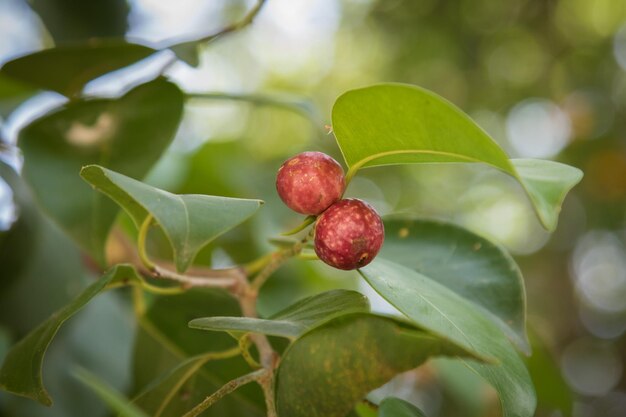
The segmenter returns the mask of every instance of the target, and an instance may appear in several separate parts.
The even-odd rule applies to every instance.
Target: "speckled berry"
[[[284,162],[277,173],[276,186],[279,196],[288,207],[301,214],[314,215],[320,214],[332,204],[340,199],[344,191],[345,185],[344,173],[340,164],[328,155],[320,152],[304,152],[293,157]]]
[[[371,262],[380,250],[384,240],[384,227],[381,219],[377,212],[370,205],[359,199],[344,199],[332,205],[318,218],[315,228],[315,236],[314,245],[315,251],[319,258],[327,264],[339,269],[350,270],[363,267]]]

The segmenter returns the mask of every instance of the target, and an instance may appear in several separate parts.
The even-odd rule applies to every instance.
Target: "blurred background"
[[[364,170],[353,181],[347,193],[370,201],[383,214],[402,213],[450,220],[499,242],[513,253],[524,274],[528,298],[529,327],[536,355],[527,360],[540,397],[537,416],[567,416],[564,404],[573,403],[573,417],[626,417],[626,180],[626,2],[622,0],[268,0],[253,25],[202,47],[197,68],[180,61],[169,67],[165,74],[186,92],[238,94],[243,100],[189,98],[176,139],[147,179],[149,183],[171,191],[264,199],[267,203],[257,219],[228,234],[202,252],[199,261],[217,266],[246,261],[270,249],[267,238],[298,224],[301,219],[282,205],[274,190],[274,173],[282,161],[301,150],[320,150],[342,159],[327,128],[334,99],[345,90],[385,81],[412,83],[433,90],[466,111],[498,141],[511,157],[552,158],[581,168],[586,176],[565,201],[557,231],[552,236],[543,231],[522,192],[512,179],[483,166],[407,166]],[[104,0],[0,0],[0,63],[53,45],[101,37],[125,37],[130,41],[149,45],[217,30],[242,17],[256,2],[229,0]],[[92,277],[77,247],[34,207],[28,192],[8,170],[0,178],[0,354],[71,297]],[[57,402],[51,410],[0,392],[0,416],[104,416],[107,412],[66,373],[72,363],[84,364],[121,389],[129,387],[134,324],[126,298],[108,293],[91,304],[64,329],[48,351],[45,380]],[[462,378],[434,365],[400,377],[385,388],[421,406],[428,416],[498,416],[497,402],[488,391],[478,403]],[[269,314],[299,298],[326,288],[355,286],[368,295],[379,312],[391,310],[351,274],[335,271],[322,265],[291,262],[262,293],[261,312]],[[33,119],[68,100],[53,92],[25,91],[18,98],[5,99],[0,78],[0,158],[19,170],[22,163],[16,134]],[[132,83],[154,75],[170,61],[172,55],[168,51],[89,83],[85,92],[93,96],[117,97]],[[299,103],[296,107],[265,105],[259,94]]]

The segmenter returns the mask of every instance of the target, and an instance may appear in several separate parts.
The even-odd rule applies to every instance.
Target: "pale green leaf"
[[[400,84],[381,84],[346,92],[337,99],[332,110],[333,130],[349,169],[349,177],[360,168],[394,164],[480,162],[498,169],[516,178],[526,190],[543,225],[549,230],[555,230],[559,209],[563,199],[571,187],[580,180],[582,175],[579,169],[547,161],[523,163],[519,172],[498,144],[467,115],[451,103],[434,93],[416,86]],[[541,178],[543,186],[537,186],[536,179]]]
[[[366,297],[354,291],[342,290],[333,290],[306,298],[267,319],[263,319],[244,317],[210,317],[195,319],[188,324],[192,328],[206,330],[259,333],[290,338],[298,337],[307,331],[341,315],[369,311],[369,303]]]
[[[255,213],[263,202],[259,200],[239,199],[195,194],[177,195],[153,187],[118,173],[96,165],[90,165],[82,169],[81,176],[95,188],[108,196],[129,213],[138,228],[149,213],[162,228],[171,244],[177,269],[181,272],[189,267],[199,250],[217,237],[241,223]]]
[[[418,325],[454,342],[468,350],[498,360],[496,364],[483,364],[472,361],[467,361],[468,366],[481,375],[498,391],[503,410],[504,417],[529,417],[533,415],[536,405],[536,396],[528,371],[501,329],[480,309],[447,287],[416,271],[383,259],[379,258],[359,271],[362,275],[378,293]]]

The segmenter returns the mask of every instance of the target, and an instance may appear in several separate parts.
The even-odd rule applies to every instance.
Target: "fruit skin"
[[[331,157],[321,152],[305,152],[294,156],[283,163],[277,172],[276,186],[279,196],[287,206],[298,213],[310,215],[318,215],[341,198],[345,188],[344,172],[340,164]]]
[[[373,207],[359,199],[344,199],[332,205],[318,218],[315,228],[314,248],[317,255],[320,259],[329,265],[342,270],[350,270],[363,267],[371,262],[380,250],[384,240],[384,228],[382,220]]]

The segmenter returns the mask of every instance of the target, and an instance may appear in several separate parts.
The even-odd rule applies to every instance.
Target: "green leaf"
[[[55,91],[69,97],[78,96],[86,83],[100,76],[115,70],[128,66],[145,58],[156,52],[154,49],[141,45],[117,41],[100,41],[57,47],[41,51],[15,59],[6,63],[0,70],[0,74],[4,74],[18,80],[40,88]]]
[[[238,301],[223,291],[194,289],[180,295],[157,297],[141,320],[136,339],[133,370],[136,392],[133,401],[152,417],[179,417],[230,380],[249,372],[249,365],[239,356],[204,364],[206,353],[230,349],[235,345],[232,338],[226,334],[198,332],[183,325],[194,317],[221,314],[239,315]],[[213,406],[202,415],[208,416],[241,416],[260,417],[264,410],[262,393],[256,385],[249,385],[239,389]],[[193,373],[198,365],[202,367]],[[191,370],[192,375],[184,375]]]
[[[370,391],[385,383],[397,374],[417,367],[431,356],[468,356],[472,354],[453,343],[395,319],[364,313],[357,313],[338,317],[323,325],[314,329],[295,341],[285,352],[277,372],[276,393],[278,415],[282,417],[343,417]]]
[[[83,383],[94,391],[112,410],[118,412],[120,417],[149,417],[144,412],[134,405],[122,395],[91,373],[83,369],[79,369],[75,372],[75,376]]]
[[[388,397],[383,400],[380,404],[379,409],[379,417],[425,417],[424,413],[415,406],[405,401],[398,398],[392,397]]]
[[[499,360],[498,364],[482,364],[467,360],[467,365],[484,378],[498,391],[503,410],[504,417],[529,417],[533,415],[536,405],[536,398],[533,385],[526,368],[501,329],[480,309],[447,287],[416,271],[383,259],[379,258],[359,271],[362,275],[378,293],[417,324],[456,343],[467,350]]]
[[[397,84],[381,84],[346,92],[337,99],[332,110],[333,130],[351,174],[360,168],[396,164],[419,163],[480,162],[496,168],[516,178],[526,190],[543,225],[549,230],[555,230],[558,211],[565,195],[583,176],[579,169],[548,161],[522,162],[519,171],[516,163],[511,163],[505,153],[491,137],[457,107],[434,93],[416,86]],[[542,185],[538,186],[538,178]]]
[[[513,259],[504,249],[488,240],[465,229],[451,224],[431,220],[401,219],[387,218],[385,222],[386,239],[380,256],[410,268],[448,288],[480,308],[526,353],[530,353],[526,332],[526,297],[521,272]]]
[[[0,370],[0,388],[18,395],[34,399],[45,405],[50,406],[52,401],[43,384],[42,377],[42,368],[44,356],[47,349],[61,325],[87,304],[91,299],[110,286],[130,280],[141,280],[132,266],[122,264],[112,268],[102,277],[85,289],[80,295],[67,305],[55,313],[10,349]]]
[[[31,184],[36,198],[45,211],[100,263],[104,264],[104,244],[119,208],[105,197],[93,193],[90,187],[79,178],[79,171],[84,165],[98,163],[133,177],[143,177],[157,160],[172,140],[180,120],[183,106],[183,95],[177,86],[161,78],[131,90],[123,97],[115,100],[101,99],[72,102],[60,110],[38,119],[20,132],[18,143],[24,154],[24,177]]]
[[[572,415],[572,411],[574,400],[574,394],[562,374],[559,365],[549,347],[536,331],[533,331],[531,326],[530,337],[533,348],[533,355],[525,361],[536,388],[538,400],[538,408],[550,413],[559,410],[566,416]]]
[[[580,170],[564,164],[551,161],[532,159],[513,159],[511,161],[516,170],[525,190],[529,196],[543,223],[551,231],[555,229],[557,224],[561,206],[567,194],[577,183],[581,181],[583,174]]]
[[[125,209],[138,227],[150,213],[162,228],[169,240],[173,250],[175,264],[179,272],[186,270],[192,262],[199,250],[211,241],[244,221],[254,214],[263,203],[259,200],[240,199],[202,195],[176,195],[150,186],[128,177],[96,165],[92,165],[82,168],[81,176],[94,187],[108,196]]]
[[[243,317],[210,317],[195,319],[189,323],[189,327],[197,329],[234,332],[253,332],[289,338],[296,338],[311,329],[319,326],[338,316],[348,314],[360,312],[369,312],[369,303],[366,297],[355,291],[341,290],[333,290],[303,299],[268,319],[263,319]]]

